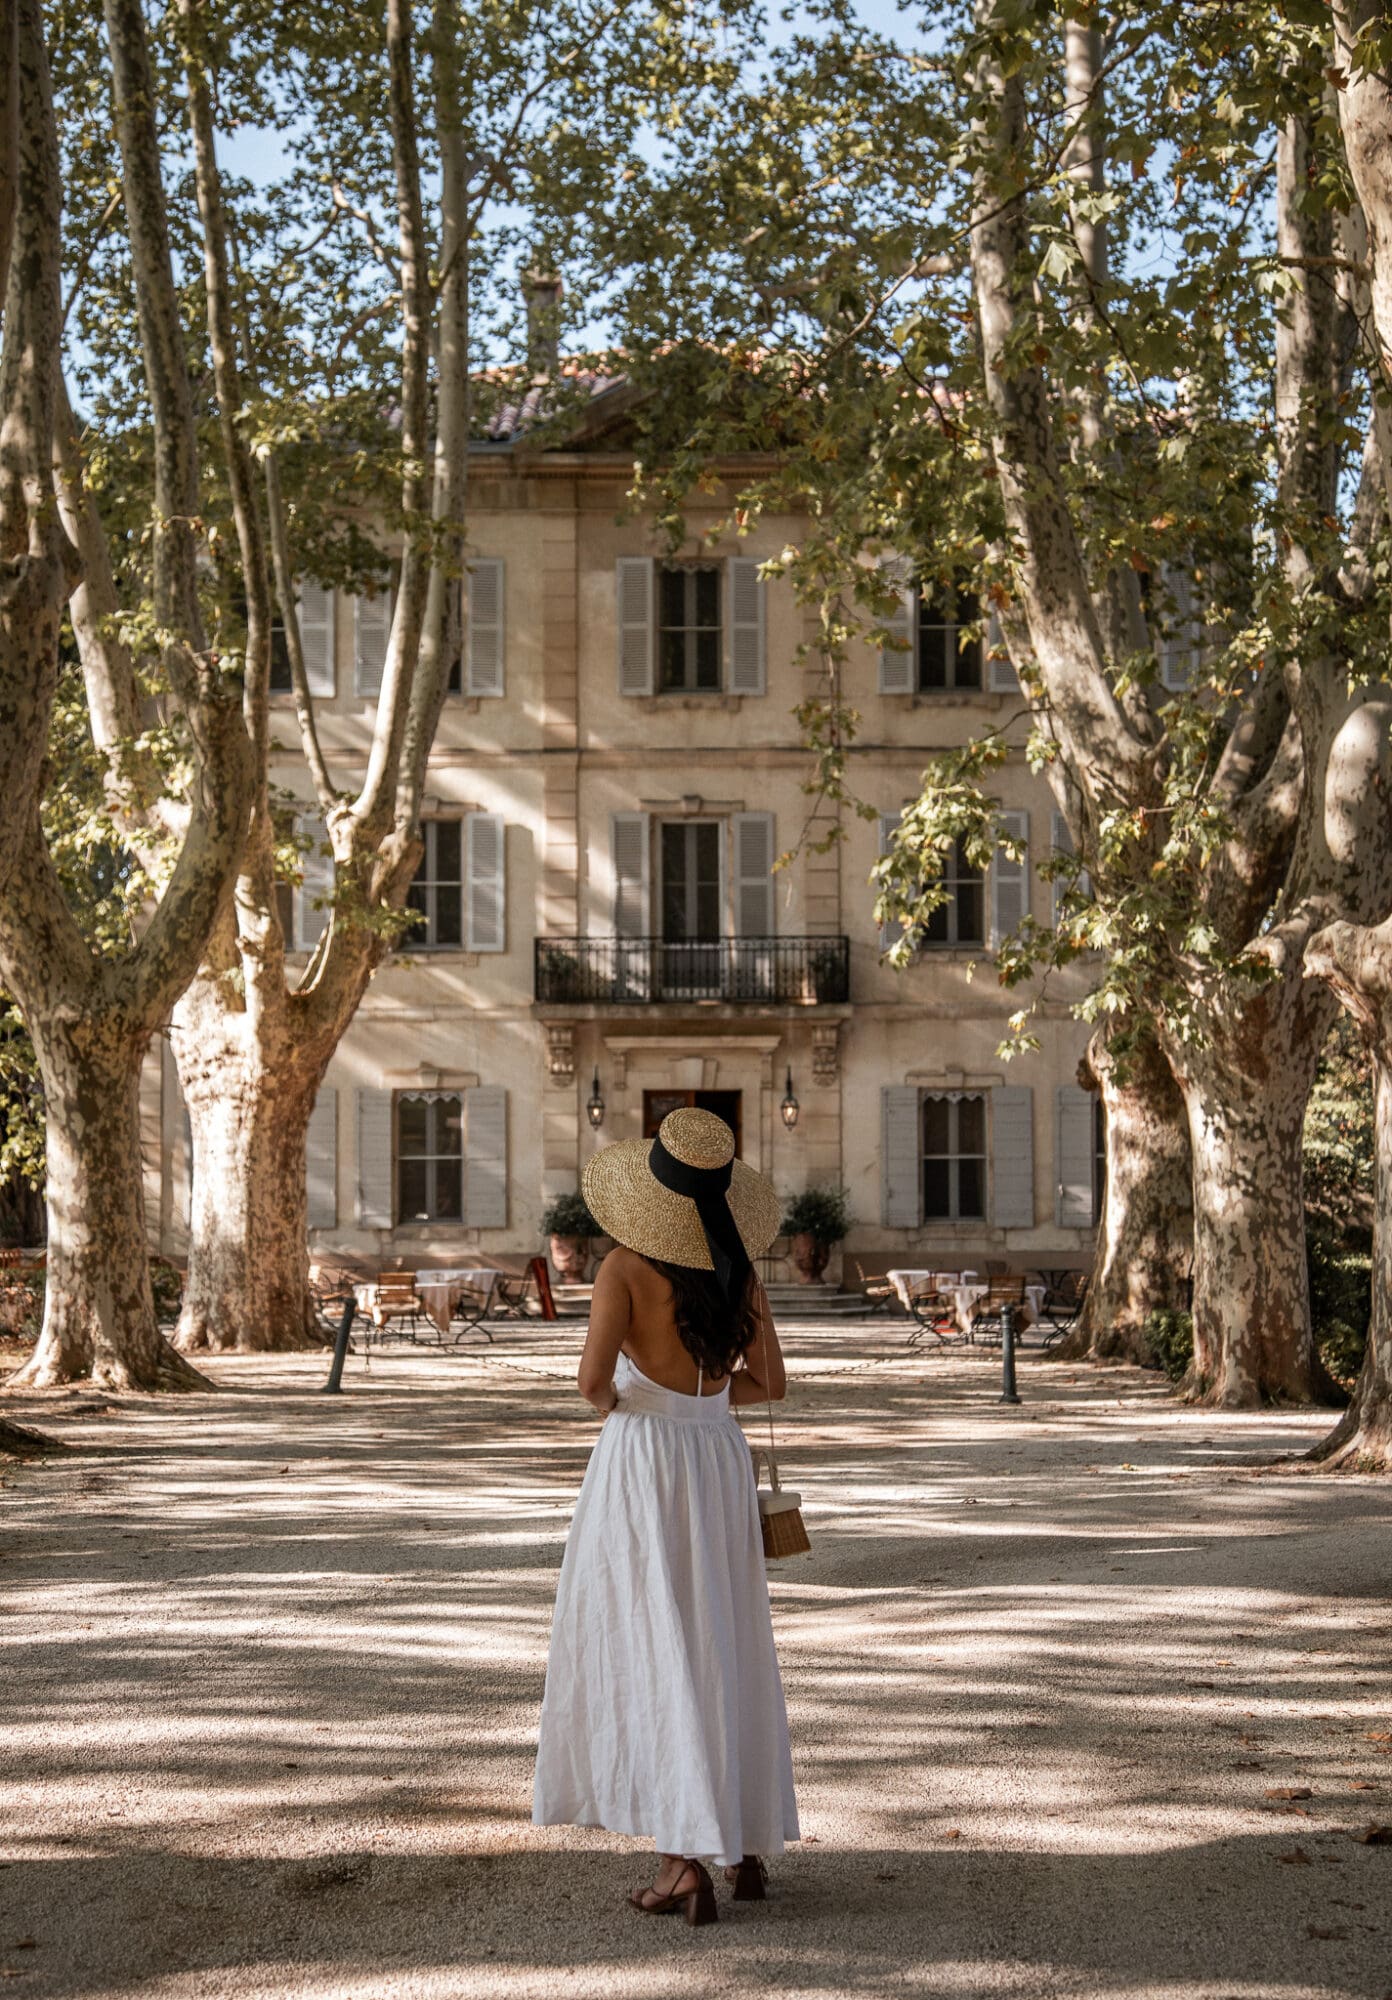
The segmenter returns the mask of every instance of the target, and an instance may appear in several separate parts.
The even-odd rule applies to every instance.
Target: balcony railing
[[[648,937],[539,937],[535,943],[535,996],[538,1002],[557,1004],[645,1005],[667,1002],[803,1005],[845,1003],[849,997],[849,942],[846,936],[798,937],[731,937],[677,941]]]

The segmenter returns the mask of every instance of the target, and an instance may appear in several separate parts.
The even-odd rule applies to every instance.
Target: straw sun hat
[[[667,1114],[656,1139],[616,1142],[592,1157],[583,1172],[583,1190],[587,1205],[605,1233],[624,1246],[658,1261],[709,1271],[719,1269],[703,1214],[716,1224],[717,1236],[724,1235],[731,1220],[747,1259],[760,1256],[779,1233],[782,1206],[771,1181],[735,1157],[734,1133],[724,1121],[707,1110],[687,1106]]]

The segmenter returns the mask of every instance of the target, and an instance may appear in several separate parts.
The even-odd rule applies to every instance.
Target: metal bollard
[[[1002,1393],[999,1400],[1002,1404],[1018,1405],[1022,1402],[1017,1390],[1015,1356],[1015,1310],[1013,1306],[1007,1305],[1002,1308],[1001,1320],[1002,1338]]]
[[[341,1393],[341,1380],[349,1342],[350,1333],[356,1309],[356,1298],[350,1294],[345,1304],[335,1343],[335,1347],[328,1378],[321,1393]]]

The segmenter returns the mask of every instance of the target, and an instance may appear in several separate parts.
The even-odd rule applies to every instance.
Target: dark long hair
[[[651,1258],[647,1260],[670,1284],[678,1334],[685,1349],[709,1377],[729,1376],[758,1333],[759,1316],[755,1300],[756,1275],[751,1268],[739,1306],[732,1314],[713,1272],[667,1263]]]

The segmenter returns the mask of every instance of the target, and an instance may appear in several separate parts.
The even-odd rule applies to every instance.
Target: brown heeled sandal
[[[726,1868],[724,1872],[727,1883],[732,1885],[734,1901],[766,1901],[767,1868],[758,1855],[745,1855],[737,1867]]]
[[[719,1921],[713,1882],[704,1866],[699,1861],[687,1860],[676,1879],[679,1884],[693,1873],[696,1879],[694,1888],[660,1896],[650,1885],[630,1893],[630,1905],[643,1914],[654,1915],[683,1911],[688,1925],[693,1927]]]

